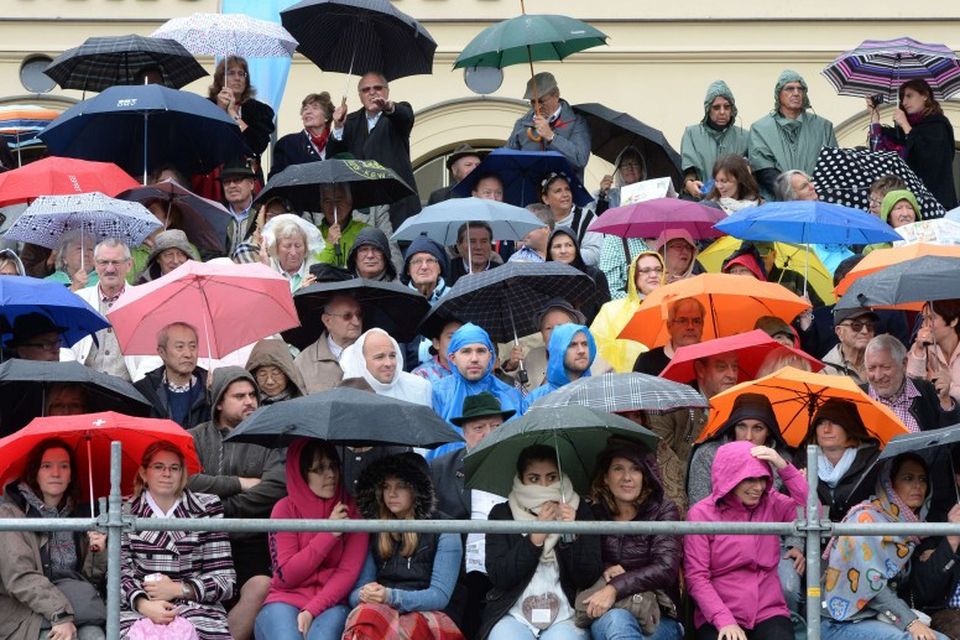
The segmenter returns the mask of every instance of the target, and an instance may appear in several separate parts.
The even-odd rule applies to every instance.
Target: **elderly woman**
[[[310,266],[317,263],[317,255],[323,248],[323,238],[315,227],[295,214],[280,214],[271,219],[263,229],[263,248],[268,256],[267,263],[289,281],[292,293],[316,280],[310,272]]]
[[[240,129],[244,139],[256,159],[265,151],[274,130],[274,113],[270,106],[253,98],[257,91],[250,85],[249,68],[246,60],[238,56],[229,56],[224,60],[219,61],[214,74],[213,84],[209,87],[208,98],[236,122]],[[262,173],[257,162],[256,172],[262,182]]]
[[[147,638],[160,631],[156,626],[176,625],[185,636],[194,631],[200,640],[230,640],[226,612],[222,603],[233,596],[236,578],[228,538],[226,532],[138,531],[124,533],[122,542],[121,595],[121,637],[132,633]],[[219,519],[223,517],[223,508],[219,498],[211,494],[194,493],[186,489],[188,474],[184,454],[174,443],[161,440],[149,445],[145,451],[134,484],[133,499],[129,506],[130,515],[143,518]]]
[[[603,272],[595,266],[586,265],[581,254],[580,245],[574,232],[568,227],[561,226],[555,228],[548,237],[546,255],[546,262],[554,261],[561,262],[577,269],[591,278],[595,285],[595,290],[593,296],[583,304],[581,310],[585,317],[587,323],[592,323],[602,305],[610,301],[609,287]]]
[[[332,116],[335,109],[328,92],[324,91],[320,93],[311,93],[304,97],[301,103],[300,114],[303,126],[301,131],[283,136],[279,139],[273,149],[270,176],[274,175],[290,165],[326,160],[326,145],[329,138]]]
[[[43,635],[50,640],[96,640],[105,637],[100,626],[105,622],[105,607],[96,592],[106,569],[105,537],[102,533],[2,531],[0,537],[0,637],[16,640],[35,640]],[[73,477],[75,466],[73,451],[63,440],[50,439],[41,442],[29,452],[21,477],[6,486],[0,508],[0,518],[59,518],[79,516],[82,512],[76,506],[77,485]],[[91,604],[99,601],[99,611]]]
[[[26,275],[23,264],[16,252],[11,249],[0,249],[0,275]]]
[[[432,406],[432,386],[428,380],[403,370],[403,355],[396,340],[385,331],[378,328],[373,328],[364,333],[351,345],[344,349],[339,362],[345,378],[363,378],[373,389],[375,393],[427,406]]]
[[[697,265],[696,261],[697,247],[690,233],[686,230],[673,228],[664,230],[656,239],[655,250],[662,256],[665,266],[665,283],[670,283],[693,276]]]
[[[259,391],[259,406],[262,406],[306,395],[306,387],[301,372],[295,365],[288,346],[282,339],[265,339],[257,342],[250,353],[245,368],[255,377]]]
[[[728,215],[749,207],[755,207],[762,203],[759,186],[753,176],[747,161],[741,155],[726,155],[718,159],[713,168],[714,187],[704,197],[705,201],[715,203]]]
[[[923,306],[922,325],[908,354],[907,367],[907,374],[912,377],[930,379],[936,377],[941,371],[948,370],[951,376],[950,395],[960,399],[960,299],[931,301]]]
[[[190,244],[185,233],[178,229],[169,229],[158,234],[154,239],[143,270],[135,280],[136,284],[140,284],[154,280],[172,271],[190,259],[200,261],[199,254],[194,246]]]
[[[84,234],[78,230],[65,232],[61,237],[57,247],[53,252],[52,256],[56,270],[45,279],[62,283],[75,291],[98,282],[98,276],[95,270],[94,251],[96,240],[92,234]]]

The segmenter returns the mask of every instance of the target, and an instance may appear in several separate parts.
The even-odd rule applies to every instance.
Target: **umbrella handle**
[[[86,439],[86,444],[88,460],[88,480],[89,486],[90,512],[91,518],[94,518],[94,499],[93,476],[92,465],[91,444],[89,436]]]

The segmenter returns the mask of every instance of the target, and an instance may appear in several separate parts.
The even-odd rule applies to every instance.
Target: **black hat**
[[[506,421],[516,413],[514,410],[503,410],[499,401],[492,393],[485,391],[478,394],[468,396],[464,399],[461,416],[450,418],[450,421],[457,426],[462,426],[466,422],[478,418],[499,415]]]
[[[222,180],[229,178],[247,178],[256,179],[256,174],[248,163],[233,163],[229,164],[226,164],[221,170],[219,178]]]
[[[834,319],[834,326],[841,324],[844,320],[859,318],[867,316],[876,323],[879,322],[879,316],[874,312],[865,308],[857,308],[837,309],[835,308],[833,313]]]
[[[16,317],[11,331],[12,335],[4,344],[8,347],[16,347],[21,345],[26,341],[32,338],[43,334],[55,332],[61,335],[68,330],[64,327],[58,326],[45,314],[38,312],[31,312]]]
[[[475,156],[482,160],[487,154],[483,152],[478,151],[468,144],[461,144],[451,153],[446,162],[446,167],[448,171],[452,170],[452,165],[461,158],[467,156]]]
[[[771,433],[779,433],[779,425],[769,399],[765,396],[757,393],[741,393],[735,400],[730,415],[721,430],[725,431],[731,428],[739,422],[746,419],[758,420],[764,424]]]
[[[571,305],[565,298],[555,297],[550,300],[540,309],[535,318],[537,327],[541,327],[544,316],[550,311],[556,309],[560,309],[567,312],[573,318],[572,322],[583,325],[587,324],[584,314]]]

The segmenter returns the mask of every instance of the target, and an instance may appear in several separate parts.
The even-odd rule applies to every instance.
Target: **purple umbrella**
[[[625,238],[654,238],[667,229],[682,229],[688,231],[694,239],[716,238],[724,234],[714,229],[713,225],[727,217],[722,210],[676,198],[656,198],[637,203],[610,209],[601,216],[595,218],[589,226],[588,231],[614,235]]]

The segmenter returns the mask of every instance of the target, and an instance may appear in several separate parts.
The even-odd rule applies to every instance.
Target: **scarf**
[[[727,197],[720,197],[717,201],[723,211],[729,215],[743,209],[758,206],[758,201],[753,199],[747,199],[739,200]]]
[[[832,492],[840,480],[847,472],[850,468],[856,457],[858,449],[851,447],[845,449],[841,458],[836,465],[832,464],[823,453],[822,450],[818,450],[818,475],[819,479],[827,484]]]
[[[558,482],[548,486],[544,486],[536,484],[523,484],[519,476],[515,475],[513,479],[513,484],[508,500],[513,519],[517,521],[536,521],[538,516],[531,512],[538,512],[542,504],[547,501],[564,502],[577,509],[579,505],[579,496],[573,490],[572,483],[566,474],[562,474]],[[554,548],[560,539],[560,534],[548,534],[542,548],[540,562],[556,562]]]
[[[915,126],[924,120],[925,116],[922,112],[918,113],[912,114],[907,114],[907,118],[908,122],[911,126],[911,127]]]
[[[330,131],[329,127],[325,127],[321,134],[317,136],[312,135],[309,131],[305,131],[318,154],[323,151],[327,143]]]
[[[79,561],[73,531],[58,530],[49,532],[47,544],[50,560],[51,579],[75,574]],[[48,507],[25,482],[19,482],[17,488],[27,503],[31,507],[43,518],[63,518],[70,517],[73,510],[72,500],[68,498],[60,509]]]

